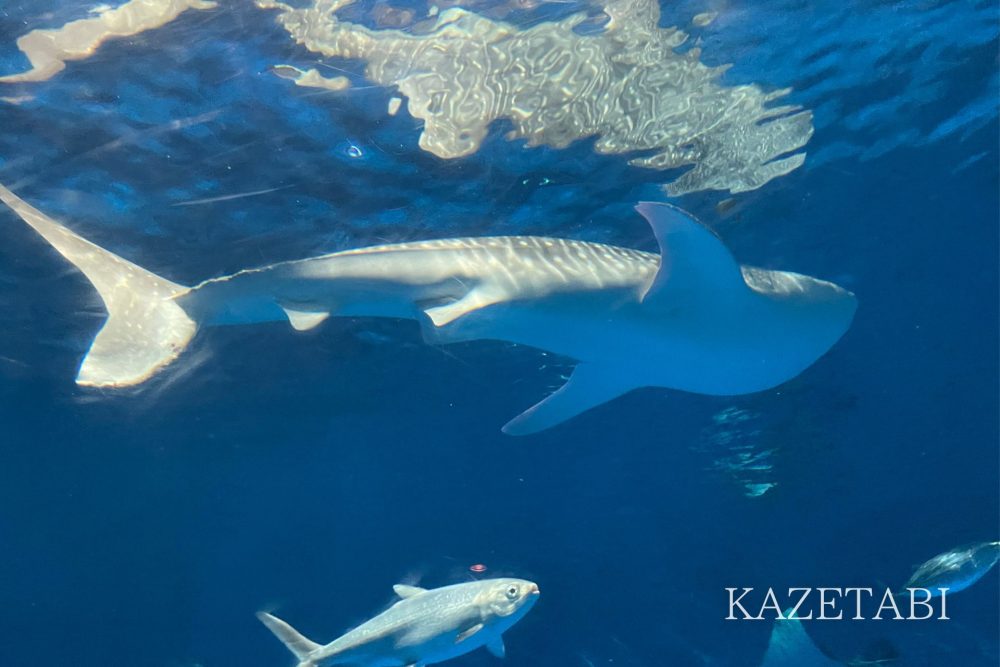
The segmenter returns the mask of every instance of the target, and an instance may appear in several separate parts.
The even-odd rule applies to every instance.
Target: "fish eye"
[[[518,593],[518,587],[514,585],[510,585],[506,591],[507,597],[512,600],[516,598]]]

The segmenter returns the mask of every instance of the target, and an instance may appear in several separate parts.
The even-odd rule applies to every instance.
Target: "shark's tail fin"
[[[307,639],[299,633],[286,622],[266,612],[258,612],[257,617],[296,657],[300,661],[298,667],[315,667],[315,663],[309,657],[320,645]]]
[[[0,184],[0,200],[8,206],[88,278],[97,290],[108,311],[108,318],[93,342],[79,369],[77,384],[104,387],[117,387],[138,384],[172,361],[182,352],[196,332],[196,324],[173,298],[186,292],[188,288],[171,282],[145,270],[82,238],[25,202],[4,186]]]

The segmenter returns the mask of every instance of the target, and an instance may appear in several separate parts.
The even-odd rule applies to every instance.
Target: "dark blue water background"
[[[336,319],[305,335],[278,324],[204,331],[181,365],[136,392],[82,391],[71,379],[104,314],[90,285],[13,216],[0,212],[0,665],[208,667],[285,665],[292,659],[252,615],[270,608],[316,640],[327,641],[391,600],[390,585],[403,579],[433,586],[465,580],[472,563],[539,581],[543,600],[508,636],[508,665],[580,666],[759,665],[771,624],[726,621],[726,586],[900,586],[920,562],[959,543],[998,538],[997,12],[993,2],[800,1],[715,3],[685,0],[663,6],[663,25],[689,26],[692,15],[715,8],[720,18],[694,34],[710,64],[735,63],[723,81],[796,88],[790,99],[816,111],[806,166],[716,211],[724,193],[695,193],[678,201],[716,229],[742,262],[827,277],[856,292],[861,303],[854,326],[836,348],[800,377],[776,390],[739,398],[704,397],[657,389],[640,390],[535,438],[505,438],[498,427],[560,383],[570,362],[496,342],[426,347],[412,322]],[[664,174],[628,167],[619,156],[596,156],[587,140],[563,150],[531,149],[504,140],[502,122],[473,157],[445,162],[419,150],[413,118],[383,113],[392,91],[376,87],[318,94],[267,73],[276,62],[314,66],[316,57],[291,42],[268,12],[224,0],[217,11],[189,12],[163,29],[111,43],[48,82],[4,88],[34,100],[0,106],[0,180],[89,238],[166,277],[186,284],[253,265],[378,242],[461,235],[541,233],[655,249],[649,231],[630,207],[641,198],[659,199]],[[809,623],[806,630],[828,654],[845,661],[878,645],[892,645],[905,665],[995,665],[998,653],[998,579],[996,572],[949,600],[950,621]],[[717,466],[705,441],[715,414],[734,407],[757,416],[736,437],[773,452],[770,491],[754,499]],[[0,74],[25,69],[14,38],[82,16],[87,6],[53,0],[0,3]],[[270,194],[198,206],[171,206],[177,202],[271,188]],[[494,665],[496,659],[481,651],[454,662],[467,667]],[[174,130],[171,121],[206,115]],[[357,75],[361,64],[337,61]]]

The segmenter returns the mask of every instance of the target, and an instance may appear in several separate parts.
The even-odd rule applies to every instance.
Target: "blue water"
[[[726,586],[900,586],[921,562],[955,545],[997,538],[1000,515],[998,439],[998,13],[994,2],[785,1],[764,3],[685,1],[664,4],[662,25],[689,26],[695,13],[719,10],[716,21],[692,32],[709,64],[734,63],[722,81],[794,88],[788,99],[815,112],[805,166],[746,194],[699,192],[675,200],[714,227],[741,262],[831,279],[858,294],[860,308],[848,335],[802,376],[772,391],[731,399],[644,388],[530,439],[503,437],[498,427],[560,384],[572,361],[496,342],[427,347],[412,322],[332,319],[316,331],[297,335],[283,323],[205,330],[180,366],[142,388],[119,393],[82,390],[71,379],[104,314],[90,285],[12,215],[0,211],[0,665],[246,666],[288,665],[292,658],[253,616],[258,609],[272,609],[308,636],[326,642],[391,601],[391,584],[404,580],[435,586],[467,580],[473,563],[540,582],[542,601],[507,636],[507,664],[581,667],[760,664],[771,623],[726,621]],[[267,11],[224,0],[217,10],[187,13],[162,28],[105,45],[45,83],[7,85],[0,93],[33,99],[0,105],[0,182],[102,246],[177,282],[191,283],[251,266],[385,241],[491,234],[547,234],[656,250],[648,228],[630,208],[639,199],[661,199],[665,173],[630,167],[621,156],[596,154],[589,139],[559,150],[506,141],[502,120],[472,157],[444,161],[417,148],[418,126],[408,114],[384,115],[391,90],[365,85],[358,62],[333,61],[350,71],[356,87],[341,93],[297,88],[266,70],[278,61],[309,67],[317,58],[292,42]],[[806,623],[807,632],[826,654],[843,662],[882,647],[904,665],[996,665],[1000,651],[997,571],[949,600],[950,621]],[[31,29],[58,26],[85,14],[83,5],[55,0],[16,0],[0,5],[0,75],[27,69],[14,40]],[[729,448],[761,455],[765,470],[739,470]],[[174,203],[273,188],[270,193],[200,205]],[[453,664],[490,666],[496,659],[481,650]],[[545,20],[524,9],[513,20]]]

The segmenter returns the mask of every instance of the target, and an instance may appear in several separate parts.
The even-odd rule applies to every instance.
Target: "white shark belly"
[[[679,303],[674,307],[646,309],[633,290],[607,290],[500,304],[476,313],[452,334],[456,339],[486,338],[521,344],[552,352],[601,369],[603,379],[635,388],[647,386],[661,387],[710,395],[740,395],[773,388],[802,372],[841,335],[843,328],[829,325],[828,318],[848,321],[855,304],[848,298],[829,317],[817,318],[800,304],[769,295],[749,293],[714,303]]]
[[[440,342],[479,339],[496,340],[524,345],[581,361],[632,356],[625,353],[634,337],[619,328],[622,324],[628,325],[639,305],[637,290],[630,289],[588,290],[499,303],[466,316],[464,320],[451,325],[435,339]],[[611,329],[615,331],[613,340],[607,335]]]

